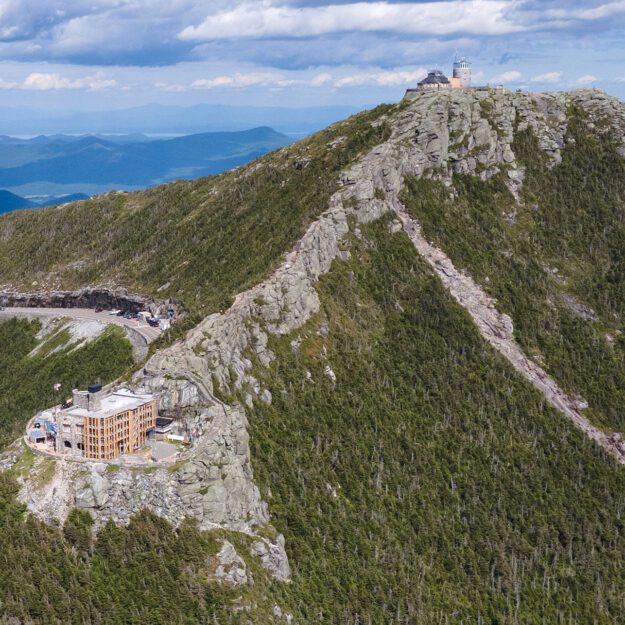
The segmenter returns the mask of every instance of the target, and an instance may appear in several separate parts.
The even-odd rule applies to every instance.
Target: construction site
[[[174,461],[186,443],[185,436],[177,434],[173,418],[158,417],[156,401],[153,395],[135,393],[129,389],[105,390],[98,383],[85,390],[74,389],[72,398],[60,405],[41,412],[29,422],[25,438],[26,442],[34,451],[68,459],[103,462],[124,460],[133,463]]]

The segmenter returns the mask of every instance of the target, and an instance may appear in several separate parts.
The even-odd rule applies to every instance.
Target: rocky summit
[[[129,585],[141,551],[165,554],[168,582],[203,621],[273,623],[618,623],[625,595],[622,514],[625,503],[625,415],[623,316],[625,312],[625,104],[595,90],[538,94],[492,89],[458,89],[445,92],[414,92],[398,105],[379,107],[219,177],[0,219],[0,274],[13,301],[24,302],[18,282],[42,287],[27,300],[47,301],[51,293],[132,291],[136,301],[173,301],[181,320],[157,342],[140,368],[127,364],[119,373],[134,391],[156,396],[159,414],[183,425],[188,439],[173,463],[161,465],[142,459],[96,462],[35,454],[18,440],[3,451],[1,511],[27,551],[43,540],[42,562],[60,561],[58,573],[45,573],[58,587],[58,605],[73,607],[75,580],[88,576],[85,598],[94,614],[104,614],[96,577],[112,577],[110,561]],[[121,257],[113,272],[106,240],[95,231],[76,236],[83,264],[77,270],[75,250],[55,250],[23,260],[38,231],[73,233],[70,218],[84,229],[86,210],[94,223],[116,219],[111,233]],[[157,277],[138,271],[131,259],[152,254],[143,242],[162,239],[168,264],[156,267]],[[1,582],[0,603],[16,619],[35,618]],[[4,550],[5,565],[13,568],[26,551]],[[57,613],[49,622],[70,622]]]

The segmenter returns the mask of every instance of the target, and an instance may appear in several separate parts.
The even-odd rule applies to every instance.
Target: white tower
[[[471,86],[471,63],[464,57],[459,58],[456,56],[453,66],[453,78],[458,79],[460,88],[467,88]]]

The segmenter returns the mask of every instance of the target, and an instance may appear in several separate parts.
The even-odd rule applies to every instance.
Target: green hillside
[[[276,399],[270,408],[259,402],[250,413],[255,471],[274,515],[273,524],[285,534],[288,554],[296,572],[288,593],[297,603],[300,623],[455,623],[621,623],[625,588],[625,535],[622,512],[625,501],[625,472],[559,415],[495,353],[484,344],[466,313],[453,301],[414,250],[405,235],[389,235],[383,222],[368,228],[351,261],[339,263],[321,285],[323,307],[319,316],[298,334],[303,339],[297,354],[289,346],[295,336],[286,336],[269,344],[279,357],[270,371],[256,370]],[[336,386],[324,372],[327,365],[336,373]],[[323,324],[330,327],[327,338],[318,332]]]
[[[404,195],[406,207],[422,224],[425,235],[443,248],[457,266],[467,270],[499,301],[501,310],[510,314],[515,323],[515,337],[526,353],[545,366],[569,393],[581,393],[591,406],[589,415],[598,425],[620,431],[625,430],[625,343],[622,334],[625,305],[625,160],[617,154],[617,137],[598,137],[587,128],[582,110],[572,110],[570,114],[569,137],[561,165],[550,169],[531,130],[516,134],[514,148],[526,170],[521,206],[517,206],[505,186],[505,172],[484,183],[476,177],[456,176],[453,183],[459,197],[450,200],[448,191],[438,183],[426,180],[409,180]]]
[[[340,123],[304,141],[271,154],[242,168],[214,177],[187,182],[178,182],[133,194],[111,194],[65,207],[44,209],[27,215],[15,214],[0,217],[0,283],[10,283],[17,288],[30,289],[35,279],[40,287],[70,289],[97,284],[114,284],[140,293],[181,299],[191,312],[205,314],[226,307],[235,294],[253,285],[268,275],[284,253],[290,250],[312,220],[327,208],[328,199],[337,188],[340,171],[363,152],[384,140],[387,135],[387,126],[371,124],[394,107],[380,107]]]
[[[276,399],[271,407],[258,403],[250,413],[254,469],[279,531],[284,532],[295,575],[287,587],[261,578],[245,594],[247,599],[261,595],[291,609],[298,623],[612,623],[619,622],[625,591],[623,553],[625,535],[620,512],[625,505],[625,472],[544,403],[543,399],[483,343],[466,314],[454,303],[416,254],[405,235],[389,235],[385,220],[365,228],[362,242],[352,241],[353,259],[338,262],[321,284],[322,310],[299,334],[303,340],[297,353],[292,352],[289,335],[271,342],[278,358],[270,370],[256,370]],[[85,518],[75,513],[62,533],[26,517],[12,499],[11,476],[3,476],[0,508],[5,529],[2,533],[0,603],[13,615],[29,616],[37,623],[81,623],[89,619],[104,623],[193,623],[215,617],[221,622],[239,622],[227,608],[236,594],[202,580],[202,567],[216,548],[215,537],[185,525],[177,532],[151,515],[141,516],[128,528],[107,528],[93,543],[88,536]],[[258,622],[273,622],[262,601],[257,608]],[[324,372],[328,364],[338,376],[335,385]]]
[[[625,469],[562,415],[482,339],[467,312],[454,300],[389,214],[369,224],[354,222],[340,258],[316,285],[321,308],[304,326],[285,336],[271,335],[267,347],[275,357],[267,369],[247,350],[259,388],[270,390],[272,401],[246,402],[246,386],[223,399],[246,405],[254,478],[271,513],[271,527],[284,535],[293,579],[288,583],[273,581],[250,551],[251,536],[230,532],[200,532],[192,521],[175,528],[148,511],[135,516],[128,527],[107,526],[93,537],[90,518],[74,511],[63,528],[45,526],[17,501],[17,479],[30,470],[28,454],[0,478],[0,623],[100,625],[284,624],[288,612],[299,625],[609,625],[625,622]],[[422,225],[423,234],[497,299],[497,307],[513,318],[517,343],[570,393],[589,400],[588,418],[603,428],[625,431],[625,342],[622,325],[625,308],[625,161],[619,154],[621,138],[595,132],[580,109],[571,108],[561,164],[550,167],[532,130],[517,131],[512,148],[526,174],[519,204],[507,188],[507,164],[491,177],[456,175],[450,180],[406,178],[401,200]],[[28,289],[34,281],[67,289],[94,283],[122,285],[143,293],[182,298],[193,322],[213,311],[226,308],[236,294],[266,278],[340,186],[339,172],[400,127],[406,106],[376,108],[232,172],[212,178],[163,186],[139,194],[111,195],[66,207],[0,217],[0,282]],[[29,414],[49,401],[51,379],[70,385],[120,375],[131,362],[130,347],[114,332],[79,350],[30,357],[38,325],[13,321],[0,326],[0,446],[13,440]],[[223,537],[234,543],[255,583],[233,588],[214,581],[215,554]],[[403,146],[415,146],[419,132],[399,136]],[[377,187],[370,192],[378,202],[385,194]]]
[[[55,404],[59,399],[53,389],[54,384],[60,383],[64,393],[71,393],[72,388],[83,388],[95,381],[105,384],[114,380],[135,364],[131,345],[120,328],[110,327],[95,340],[82,346],[72,341],[67,330],[54,331],[38,340],[37,335],[41,327],[39,322],[22,319],[13,319],[0,324],[0,449],[20,436],[27,421],[38,411]]]

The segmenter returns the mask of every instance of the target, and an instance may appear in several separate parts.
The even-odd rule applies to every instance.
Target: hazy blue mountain
[[[105,134],[117,133],[122,134],[144,133],[151,134],[188,134],[215,131],[236,131],[258,126],[270,126],[280,132],[304,136],[366,108],[350,106],[322,106],[298,108],[238,106],[200,104],[189,107],[151,104],[132,108],[109,111],[54,111],[28,110],[5,107],[0,108],[0,133],[15,135],[28,135],[57,133],[84,134],[88,133]]]
[[[38,205],[31,201],[5,190],[0,190],[0,214],[20,209],[33,208],[37,207]]]
[[[80,193],[75,193],[56,197],[49,198],[43,201],[37,202],[37,206],[43,207],[46,206],[50,206],[83,200],[91,198],[88,194]]]
[[[142,135],[109,138],[95,135],[74,137],[63,135],[36,137],[28,140],[0,137],[0,187],[18,187],[40,182],[62,185],[88,184],[141,187],[177,179],[199,177],[218,173],[245,163],[270,151],[288,144],[291,139],[267,127],[260,127],[245,131],[204,133],[167,139],[152,140]]]

